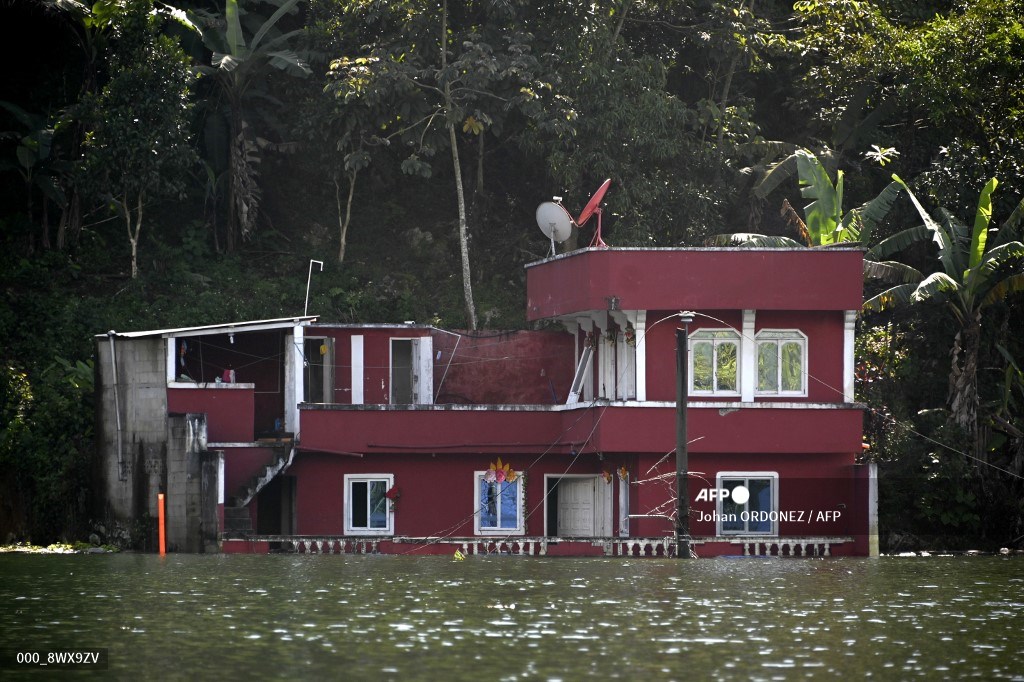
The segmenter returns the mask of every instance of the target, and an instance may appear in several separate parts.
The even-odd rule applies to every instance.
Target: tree
[[[992,195],[998,183],[993,177],[982,189],[971,229],[945,210],[940,208],[940,220],[933,219],[902,180],[894,174],[893,179],[907,192],[924,224],[897,234],[879,244],[869,255],[879,258],[901,250],[918,240],[929,239],[937,245],[942,270],[926,276],[911,266],[895,261],[865,261],[867,276],[894,283],[890,287],[864,302],[864,311],[882,311],[898,305],[936,301],[943,303],[958,324],[951,354],[948,403],[952,421],[967,431],[978,446],[978,360],[981,342],[983,313],[990,306],[1024,289],[1024,274],[1019,263],[1024,257],[1024,243],[1015,239],[1024,221],[1024,199],[998,230],[990,227],[992,215]]]
[[[887,215],[903,187],[894,181],[884,188],[880,194],[859,207],[843,213],[844,175],[842,170],[837,170],[834,184],[820,160],[809,150],[799,149],[792,156],[798,172],[801,196],[813,200],[804,207],[805,219],[801,221],[786,199],[783,203],[782,213],[785,220],[799,229],[803,243],[787,237],[748,233],[725,234],[713,236],[711,243],[717,245],[734,245],[756,247],[784,247],[821,246],[857,242],[866,245],[870,243],[875,229]],[[779,185],[782,178],[788,176],[787,160],[772,169],[755,189],[755,193],[766,194]]]
[[[465,134],[478,138],[518,120],[540,121],[546,113],[545,96],[553,87],[537,78],[538,63],[532,52],[533,37],[518,24],[515,5],[493,1],[452,3],[442,0],[440,11],[419,0],[410,0],[383,5],[351,6],[341,10],[349,13],[346,19],[374,36],[367,48],[335,60],[331,66],[336,78],[328,89],[361,116],[374,113],[350,134],[353,140],[373,140],[408,152],[400,167],[404,173],[427,178],[433,176],[432,158],[440,151],[448,153],[454,188],[464,305],[468,327],[476,330],[478,323],[472,287],[469,222],[461,156]]]
[[[147,202],[165,197],[179,196],[184,192],[186,173],[196,158],[189,142],[190,111],[189,86],[192,79],[185,55],[170,37],[159,34],[159,16],[153,14],[151,0],[129,0],[124,7],[123,18],[115,30],[110,66],[111,78],[96,97],[87,97],[83,107],[93,127],[87,138],[85,154],[90,182],[124,221],[131,250],[131,277],[138,277],[138,245]]]
[[[196,10],[189,16],[199,26],[204,43],[212,52],[211,64],[196,67],[200,74],[211,77],[213,85],[210,95],[216,118],[207,120],[205,136],[209,154],[214,157],[214,167],[225,167],[228,175],[227,208],[228,213],[227,248],[234,251],[238,238],[249,239],[255,229],[260,205],[260,190],[255,166],[260,162],[262,148],[270,144],[257,136],[253,125],[258,117],[267,118],[260,105],[281,106],[268,92],[266,78],[273,69],[295,77],[305,77],[312,73],[309,67],[290,47],[303,29],[282,32],[278,25],[287,14],[292,13],[300,0],[265,0],[277,8],[268,18],[243,12],[237,0],[225,0],[224,14],[219,16]],[[243,18],[247,19],[248,31],[243,28]]]
[[[48,206],[51,202],[62,208],[67,202],[59,180],[71,171],[71,164],[54,154],[54,124],[43,116],[30,114],[13,103],[0,102],[1,106],[14,115],[24,127],[22,131],[0,133],[0,137],[13,137],[18,143],[15,151],[16,163],[3,160],[0,164],[0,170],[15,169],[24,181],[27,217],[31,224],[35,218],[35,201],[38,194],[42,200],[42,209],[40,221],[41,246],[45,249],[50,248]]]

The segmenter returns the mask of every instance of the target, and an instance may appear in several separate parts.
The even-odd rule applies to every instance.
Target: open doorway
[[[552,537],[609,537],[612,533],[612,486],[608,484],[602,475],[550,475],[545,475],[545,489],[547,494],[545,501],[545,535]]]

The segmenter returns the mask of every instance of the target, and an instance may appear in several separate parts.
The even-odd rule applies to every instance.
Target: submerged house
[[[861,462],[862,406],[854,402],[854,322],[862,300],[861,253],[856,249],[656,249],[588,248],[527,265],[527,320],[543,331],[460,333],[417,324],[333,324],[302,317],[98,336],[99,433],[108,513],[123,523],[154,515],[157,492],[166,493],[168,542],[180,551],[266,552],[505,553],[540,555],[670,556],[675,554],[676,332],[682,311],[693,311],[687,335],[690,546],[697,555],[868,555],[877,553],[875,465]]]

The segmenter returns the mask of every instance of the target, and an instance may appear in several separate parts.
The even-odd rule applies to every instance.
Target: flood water
[[[494,557],[474,556],[458,563],[446,557],[281,555],[264,556],[142,555],[0,555],[0,647],[4,652],[107,648],[107,676],[177,678],[199,676],[362,679],[581,679],[589,677],[680,679],[785,679],[834,677],[1024,679],[1024,557],[961,557],[854,559],[703,559],[695,561]]]

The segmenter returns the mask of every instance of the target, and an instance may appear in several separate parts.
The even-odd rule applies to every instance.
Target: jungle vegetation
[[[544,256],[549,245],[534,224],[534,207],[555,194],[578,210],[606,177],[614,182],[605,202],[604,240],[616,246],[698,246],[710,243],[784,243],[821,249],[838,242],[864,245],[867,304],[857,327],[858,399],[867,405],[865,457],[879,462],[884,549],[1021,547],[1024,536],[1024,219],[1024,0],[560,0],[538,3],[516,0],[158,0],[17,0],[0,4],[7,64],[0,105],[0,537],[37,542],[83,538],[98,516],[92,496],[93,336],[109,329],[132,330],[293,315],[303,308],[308,260],[326,261],[308,305],[326,321],[415,321],[468,330],[523,327],[524,264]],[[587,231],[565,245],[586,244]]]

